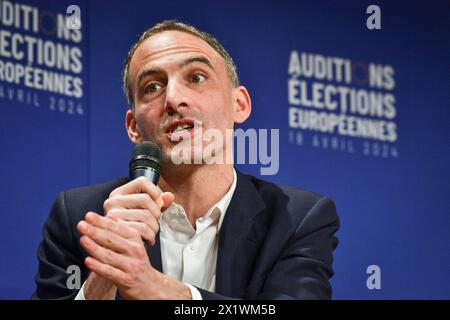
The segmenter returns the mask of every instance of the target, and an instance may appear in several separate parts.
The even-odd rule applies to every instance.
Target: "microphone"
[[[148,178],[153,184],[157,185],[160,176],[161,166],[161,150],[159,146],[155,143],[151,141],[143,141],[136,145],[132,154],[131,159],[129,163],[129,177],[133,180],[139,177],[144,176]]]
[[[161,161],[161,151],[159,146],[155,143],[151,141],[142,141],[136,145],[133,151],[129,165],[129,176],[131,180],[133,180],[139,177],[143,176],[149,179],[153,184],[157,185],[159,179],[161,167],[160,163]],[[144,242],[144,247],[148,250],[148,245],[146,241],[142,241]]]

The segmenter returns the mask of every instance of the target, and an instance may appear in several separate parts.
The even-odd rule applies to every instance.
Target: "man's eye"
[[[205,76],[204,76],[200,74],[193,74],[191,77],[191,82],[196,83],[200,83],[204,81],[205,80],[206,80]]]
[[[145,93],[154,93],[160,90],[161,89],[161,85],[160,85],[156,83],[151,83],[145,87],[144,90]]]

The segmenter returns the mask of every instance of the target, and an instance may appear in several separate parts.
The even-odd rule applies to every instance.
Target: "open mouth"
[[[193,131],[194,127],[194,121],[186,119],[186,120],[177,121],[168,126],[166,130],[166,134],[170,140],[177,140],[188,134],[191,135]]]

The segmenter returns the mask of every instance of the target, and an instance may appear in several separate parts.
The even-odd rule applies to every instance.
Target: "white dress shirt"
[[[160,238],[162,265],[163,273],[185,283],[190,289],[193,300],[202,300],[200,293],[195,286],[215,293],[216,266],[218,248],[219,232],[226,212],[236,187],[237,177],[235,170],[233,170],[233,181],[231,186],[225,195],[200,218],[196,219],[196,228],[194,229],[187,217],[185,210],[181,205],[174,203],[162,213],[160,220]],[[78,300],[84,300],[84,283],[75,299]]]

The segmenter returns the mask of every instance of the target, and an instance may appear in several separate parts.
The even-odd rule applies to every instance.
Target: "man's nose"
[[[186,108],[190,106],[190,102],[188,97],[186,88],[178,81],[169,81],[166,88],[166,96],[164,110],[166,112],[170,115],[172,115],[176,113],[180,113],[180,108]]]

